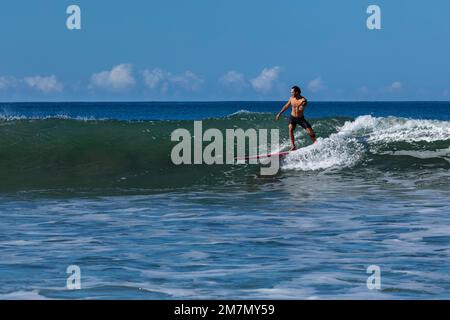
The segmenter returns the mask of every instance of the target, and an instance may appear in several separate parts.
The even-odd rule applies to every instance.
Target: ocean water
[[[0,103],[0,299],[209,299],[450,299],[450,103],[442,102],[310,102],[305,114],[317,134],[318,144],[312,145],[305,131],[297,130],[296,137],[299,150],[282,159],[280,171],[274,176],[261,176],[259,165],[173,165],[170,158],[171,150],[176,143],[169,140],[173,129],[185,128],[193,132],[193,120],[203,120],[203,128],[280,129],[282,149],[289,148],[286,116],[277,123],[273,118],[284,102],[156,102],[144,103]],[[81,269],[81,290],[68,290],[66,269],[74,264]],[[369,290],[367,267],[379,266],[381,289]]]

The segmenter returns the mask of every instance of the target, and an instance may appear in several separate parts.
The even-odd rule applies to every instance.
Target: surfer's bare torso
[[[304,116],[304,111],[307,104],[307,100],[304,97],[300,96],[299,98],[291,97],[289,101],[292,108],[291,115],[294,117],[299,118]]]

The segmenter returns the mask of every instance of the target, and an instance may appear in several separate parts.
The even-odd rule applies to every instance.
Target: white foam
[[[4,294],[0,294],[0,299],[3,300],[45,300],[49,299],[44,296],[40,295],[38,290],[35,290],[31,291],[18,291],[10,293]]]
[[[235,116],[238,115],[253,114],[257,114],[260,112],[253,112],[245,109],[241,109],[237,111],[228,115],[227,117]]]
[[[289,154],[282,165],[282,169],[293,170],[309,171],[329,169],[338,169],[352,167],[362,160],[366,151],[363,143],[367,143],[370,147],[391,142],[429,142],[445,140],[450,140],[450,122],[446,121],[431,120],[409,119],[393,117],[375,117],[367,115],[357,117],[354,121],[348,121],[335,133],[326,138],[318,138],[317,143],[298,150]],[[415,151],[414,155],[420,157],[426,157],[439,156],[444,157],[448,156],[448,149],[418,153]],[[287,143],[284,143],[280,149],[286,148]],[[377,152],[375,148],[370,148],[371,152]]]
[[[0,120],[10,122],[10,121],[31,120],[50,120],[54,119],[59,120],[68,120],[85,121],[83,122],[92,121],[102,121],[109,120],[106,118],[84,117],[80,116],[73,117],[65,114],[60,114],[44,116],[34,116],[16,115],[0,114]]]
[[[415,119],[410,119],[394,117],[373,117],[369,115],[357,117],[354,121],[347,121],[340,130],[341,134],[352,135],[362,135],[367,136],[369,142],[422,142],[420,141],[430,142],[450,139],[450,122],[446,121]]]
[[[286,158],[286,160],[282,166],[282,169],[290,169],[306,171],[311,171],[332,168],[339,168],[350,167],[358,162],[363,155],[363,146],[354,139],[342,139],[338,134],[334,134],[327,138],[326,139],[318,138],[317,143],[290,153]]]

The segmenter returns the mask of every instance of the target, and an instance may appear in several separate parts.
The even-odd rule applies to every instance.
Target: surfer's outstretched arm
[[[290,99],[283,107],[280,112],[276,115],[276,120],[280,120],[279,119],[282,113],[284,113],[289,107],[291,103]]]

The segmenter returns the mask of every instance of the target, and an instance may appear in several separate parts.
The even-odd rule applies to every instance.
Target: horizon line
[[[0,101],[0,103],[187,103],[185,102],[194,103],[203,103],[226,102],[284,102],[285,100],[39,100],[19,101],[21,100],[13,101]],[[398,103],[411,102],[450,102],[450,100],[308,100],[308,102],[316,102],[333,103],[337,102],[348,103],[365,103],[394,102]]]

